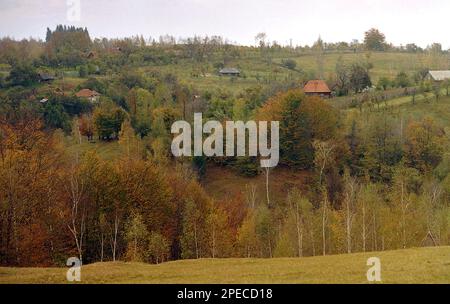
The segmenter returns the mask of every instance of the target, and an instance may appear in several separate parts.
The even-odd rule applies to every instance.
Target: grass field
[[[369,268],[366,264],[369,257],[379,257],[381,262],[381,275],[382,283],[439,283],[450,284],[450,247],[438,247],[434,248],[422,248],[381,252],[301,258],[249,259],[214,259],[178,261],[157,265],[118,262],[114,263],[98,263],[82,267],[81,275],[82,283],[190,283],[308,283],[334,283],[341,284],[352,283],[361,284],[368,283],[366,273]],[[0,283],[66,283],[66,268],[0,268]]]
[[[226,66],[239,68],[243,76],[236,78],[222,77],[218,76],[218,70],[214,67],[215,63],[221,62],[221,58],[212,58],[207,62],[199,63],[189,59],[179,59],[177,64],[161,65],[154,66],[150,65],[133,68],[147,75],[154,71],[164,74],[170,73],[176,76],[180,82],[202,92],[206,90],[211,91],[218,89],[224,89],[234,93],[240,93],[245,89],[256,85],[265,86],[276,82],[295,81],[302,85],[301,79],[317,77],[318,64],[316,55],[312,53],[282,52],[274,52],[270,61],[262,57],[258,51],[244,50],[240,57],[230,60]],[[450,63],[448,55],[437,55],[390,52],[375,52],[371,53],[361,52],[356,53],[344,52],[330,52],[323,55],[323,76],[327,79],[334,76],[337,62],[342,62],[349,64],[360,62],[370,62],[373,66],[370,72],[371,80],[375,85],[381,76],[393,79],[400,72],[405,72],[411,76],[420,69],[426,68],[439,70],[450,69]],[[73,90],[86,79],[77,77],[76,69],[64,71],[65,75],[64,80],[58,79],[52,86],[60,88],[64,87],[67,92]],[[288,69],[282,66],[282,61],[288,58],[292,59],[298,64],[295,70]],[[6,66],[0,66],[0,73],[7,73],[10,68]],[[205,74],[199,73],[200,67],[205,70]],[[94,76],[100,78],[106,78],[103,76]]]
[[[67,150],[70,155],[81,155],[89,151],[96,151],[97,154],[105,160],[110,160],[117,159],[121,155],[120,144],[116,141],[108,142],[104,142],[98,141],[88,142],[84,136],[81,144],[72,142],[74,140],[70,138],[66,138],[66,143]]]
[[[225,89],[235,92],[239,92],[246,88],[256,85],[264,85],[268,82],[296,79],[305,74],[311,77],[316,77],[318,67],[316,55],[309,53],[300,54],[294,52],[290,54],[285,52],[279,53],[274,53],[271,63],[261,57],[259,52],[246,52],[241,57],[232,60],[227,65],[231,67],[235,67],[240,69],[244,77],[233,79],[226,77],[219,77],[213,63],[220,60],[212,60],[207,65],[207,74],[192,78],[192,72],[198,70],[199,64],[187,59],[179,60],[178,64],[142,67],[138,69],[145,73],[155,71],[174,74],[181,82],[200,90],[211,90],[219,88]],[[343,52],[326,53],[323,57],[324,78],[335,74],[336,65],[338,61],[348,64],[359,62],[369,62],[374,66],[370,73],[373,83],[377,83],[380,77],[387,77],[393,79],[400,72],[406,72],[411,76],[421,68],[438,69],[446,69],[450,68],[448,55],[433,56],[426,54],[381,52],[366,53],[362,52],[356,53]],[[281,65],[282,59],[291,58],[297,63],[296,70],[289,70]]]

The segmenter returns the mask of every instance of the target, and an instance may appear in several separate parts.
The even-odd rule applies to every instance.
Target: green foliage
[[[351,89],[353,89],[355,93],[358,93],[363,91],[364,89],[372,87],[372,83],[367,69],[361,65],[357,64],[353,64],[350,70],[349,82]]]
[[[104,94],[106,94],[106,84],[104,83],[100,80],[96,78],[92,77],[87,80],[79,85],[77,89],[88,89],[96,91],[99,93]]]
[[[26,86],[24,87],[30,86],[37,83],[39,79],[39,75],[38,74],[33,66],[29,64],[18,64],[13,66],[11,70],[9,75],[6,80],[9,81],[10,85],[13,86]]]
[[[127,107],[130,111],[131,116],[134,127],[141,137],[146,137],[149,133],[151,128],[152,118],[152,112],[154,103],[154,99],[151,93],[145,89],[139,88],[135,88],[129,91],[126,101],[127,101]]]
[[[68,115],[73,116],[77,115],[78,116],[83,114],[92,112],[93,108],[92,103],[86,100],[80,99],[74,96],[58,95],[50,96],[49,103],[61,105],[64,109],[64,110]]]
[[[263,252],[263,256],[268,257],[273,257],[273,251],[275,243],[275,231],[273,228],[272,219],[270,211],[266,206],[262,206],[257,210],[256,217],[255,230],[258,238],[258,242],[262,243],[261,249]]]
[[[195,171],[197,172],[198,176],[200,179],[203,178],[206,172],[206,163],[207,165],[206,157],[204,156],[194,156],[192,159],[192,163]]]
[[[378,30],[374,28],[371,29],[365,33],[364,44],[367,50],[376,51],[383,51],[387,48],[386,47],[385,35],[383,34]]]
[[[410,80],[408,76],[405,72],[399,72],[401,73],[397,74],[395,81],[395,83],[397,87],[405,88],[409,86],[410,86]]]
[[[186,259],[195,258],[200,258],[202,255],[204,247],[205,236],[202,228],[202,224],[204,224],[204,219],[200,211],[195,205],[194,201],[190,200],[186,202],[184,211],[183,216],[183,232],[181,241],[182,249],[182,257]]]
[[[161,263],[167,260],[170,252],[170,247],[168,242],[166,238],[161,234],[157,232],[151,232],[149,238],[148,253],[150,260],[157,264]]]
[[[219,121],[223,121],[231,119],[233,116],[233,100],[227,96],[218,96],[214,95],[208,103],[207,111],[204,115],[209,119],[213,119]]]
[[[365,149],[365,160],[366,168],[368,169],[371,176],[378,180],[390,180],[392,176],[392,167],[398,164],[402,158],[403,153],[401,145],[400,138],[396,135],[393,120],[386,117],[377,116],[370,124],[371,128],[363,135],[370,139]]]
[[[283,58],[282,62],[282,66],[286,68],[291,70],[295,70],[295,69],[297,65],[296,61],[292,59],[286,59],[284,60]]]
[[[80,65],[78,68],[79,77],[82,78],[84,78],[88,76],[89,72],[87,67],[85,66],[87,65]]]
[[[122,109],[116,106],[109,102],[106,102],[94,111],[93,119],[99,138],[103,140],[109,140],[114,138],[118,138],[119,133],[121,129],[122,124],[126,117],[126,112]]]
[[[414,122],[409,125],[406,133],[407,135],[405,156],[409,165],[410,166],[419,170],[427,172],[435,168],[442,160],[444,152],[444,148],[448,143],[443,130],[437,127],[433,119],[428,117],[418,122]]]
[[[120,82],[127,86],[130,90],[131,89],[135,87],[141,87],[141,88],[145,87],[145,81],[142,75],[136,72],[128,71],[126,71],[121,74]]]
[[[47,30],[47,38],[45,59],[52,65],[56,66],[61,64],[68,66],[76,66],[82,64],[87,60],[85,55],[89,50],[92,44],[89,34],[86,28],[76,28],[73,26],[68,26],[58,25],[54,31]]]
[[[389,78],[385,77],[381,77],[378,82],[378,83],[377,87],[383,90],[386,90],[392,86],[392,82]]]
[[[240,175],[248,177],[253,177],[259,175],[261,170],[260,165],[260,163],[257,157],[238,157],[236,160],[235,165]]]
[[[69,133],[71,129],[71,123],[69,115],[65,111],[62,105],[58,103],[48,102],[44,108],[44,121],[48,127],[57,129],[57,128],[61,129],[67,133]]]
[[[284,165],[294,166],[300,168],[311,168],[314,157],[314,150],[312,144],[314,139],[326,140],[332,137],[335,131],[337,118],[333,108],[316,97],[306,97],[302,91],[298,90],[291,90],[278,95],[269,100],[258,112],[257,119],[262,120],[280,122],[280,163]]]
[[[128,243],[127,248],[127,252],[128,258],[132,261],[143,261],[145,258],[147,239],[148,241],[148,232],[141,215],[135,212],[131,214],[130,219],[126,226],[125,231],[125,238]]]

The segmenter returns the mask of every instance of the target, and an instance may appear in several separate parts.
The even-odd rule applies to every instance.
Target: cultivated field
[[[366,273],[369,268],[366,264],[369,257],[379,257],[381,261],[381,269],[382,283],[439,283],[450,284],[450,247],[436,247],[391,251],[319,257],[297,258],[251,259],[212,259],[179,261],[156,265],[118,262],[114,263],[98,263],[82,267],[82,283],[220,283],[344,283],[367,283]],[[0,268],[0,283],[66,283],[66,268]]]

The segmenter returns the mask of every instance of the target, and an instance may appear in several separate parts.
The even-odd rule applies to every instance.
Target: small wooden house
[[[331,96],[331,91],[325,81],[321,80],[309,80],[304,87],[304,91],[306,95],[321,96],[319,97],[330,98]]]
[[[56,79],[54,78],[56,77],[49,75],[51,74],[42,73],[40,73],[38,74],[39,78],[39,82],[50,82]]]
[[[240,76],[240,71],[238,69],[234,68],[224,68],[219,71],[220,76],[232,76],[236,77]]]

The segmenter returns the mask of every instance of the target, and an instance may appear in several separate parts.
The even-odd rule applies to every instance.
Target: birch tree
[[[326,254],[326,241],[327,233],[326,235],[328,216],[328,209],[329,205],[328,198],[328,194],[325,188],[322,191],[321,211],[322,229],[322,253],[324,257]]]
[[[307,232],[306,227],[307,218],[311,218],[312,205],[306,198],[302,197],[301,193],[296,189],[295,189],[289,193],[288,198],[289,205],[292,213],[293,213],[295,221],[297,241],[297,253],[298,257],[302,257],[304,250],[304,237]]]
[[[326,169],[327,165],[331,164],[333,156],[334,146],[334,145],[328,142],[318,141],[314,141],[313,146],[315,150],[315,155],[314,162],[319,174],[319,186],[323,185],[322,184],[322,177],[323,179],[324,170]]]
[[[347,249],[347,253],[352,253],[352,228],[356,211],[356,201],[357,185],[356,180],[352,177],[346,172],[344,177],[345,181],[344,199],[345,217],[345,224]]]
[[[73,165],[69,173],[69,179],[67,187],[66,185],[66,190],[68,193],[70,208],[70,212],[69,221],[68,227],[74,239],[78,253],[81,264],[83,257],[83,244],[85,229],[86,207],[82,204],[82,200],[85,186],[82,179],[79,175],[77,168]]]

